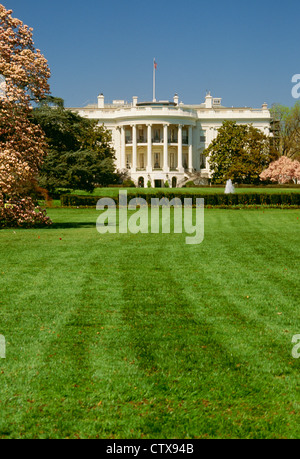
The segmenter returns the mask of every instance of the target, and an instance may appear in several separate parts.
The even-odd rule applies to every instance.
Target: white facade
[[[196,176],[206,178],[210,176],[209,165],[202,153],[216,136],[224,120],[232,120],[240,124],[251,124],[269,136],[270,120],[270,113],[266,104],[259,109],[245,108],[226,108],[221,105],[221,99],[213,97],[207,93],[204,103],[197,105],[187,105],[180,103],[177,95],[174,96],[174,102],[160,101],[138,103],[138,98],[134,96],[131,104],[126,103],[122,100],[116,100],[111,104],[105,104],[104,96],[100,93],[97,105],[90,105],[83,108],[71,108],[83,117],[96,119],[112,132],[112,141],[116,154],[116,170],[128,170],[132,180],[138,185],[146,187],[149,181],[152,186],[163,186],[168,181],[169,185],[175,187]]]

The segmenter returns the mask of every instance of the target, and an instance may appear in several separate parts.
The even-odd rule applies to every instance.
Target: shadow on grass
[[[87,221],[83,222],[53,222],[52,225],[49,226],[49,229],[59,229],[78,228],[89,228],[96,227],[96,223],[95,221],[91,222],[85,222]]]

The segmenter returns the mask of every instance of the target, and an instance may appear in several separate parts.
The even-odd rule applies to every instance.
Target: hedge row
[[[205,194],[197,193],[185,194],[173,192],[164,193],[164,192],[151,193],[147,194],[139,193],[136,194],[128,192],[127,195],[127,202],[137,197],[142,197],[151,205],[151,198],[161,198],[166,197],[170,200],[174,198],[179,198],[183,204],[183,198],[192,198],[194,206],[196,203],[196,198],[204,198],[205,206],[236,206],[240,205],[245,206],[249,205],[294,206],[300,206],[300,193],[292,193],[274,194],[262,193],[228,194]],[[63,195],[61,198],[61,206],[86,207],[95,207],[99,199],[108,196],[91,196],[69,195]],[[112,197],[112,199],[118,204],[119,200],[119,195]]]

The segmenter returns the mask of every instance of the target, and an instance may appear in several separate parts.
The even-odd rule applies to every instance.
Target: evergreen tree
[[[97,120],[86,119],[71,111],[64,108],[63,99],[52,97],[48,97],[35,108],[32,115],[34,122],[42,128],[45,134],[48,147],[48,153],[40,170],[39,181],[40,186],[52,193],[58,188],[82,189],[91,193],[96,185],[106,186],[117,181],[118,176],[114,171],[114,151],[111,145],[111,133],[102,126],[99,126]]]

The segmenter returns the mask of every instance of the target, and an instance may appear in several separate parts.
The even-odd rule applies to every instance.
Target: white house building
[[[180,186],[188,180],[196,179],[200,182],[209,178],[210,174],[208,162],[202,152],[217,135],[219,129],[225,120],[232,120],[240,124],[252,123],[254,127],[258,128],[268,136],[271,117],[266,103],[259,109],[243,107],[228,108],[221,105],[221,99],[212,97],[208,92],[203,103],[196,105],[187,105],[179,101],[178,94],[175,95],[173,101],[138,102],[138,97],[133,97],[132,103],[127,103],[122,100],[115,100],[110,104],[106,104],[103,94],[98,95],[98,105],[89,105],[83,108],[70,108],[83,117],[96,119],[112,132],[112,141],[116,154],[116,170],[127,170],[133,181],[138,185],[146,187],[150,181],[152,187],[163,187],[167,181],[171,187]]]

